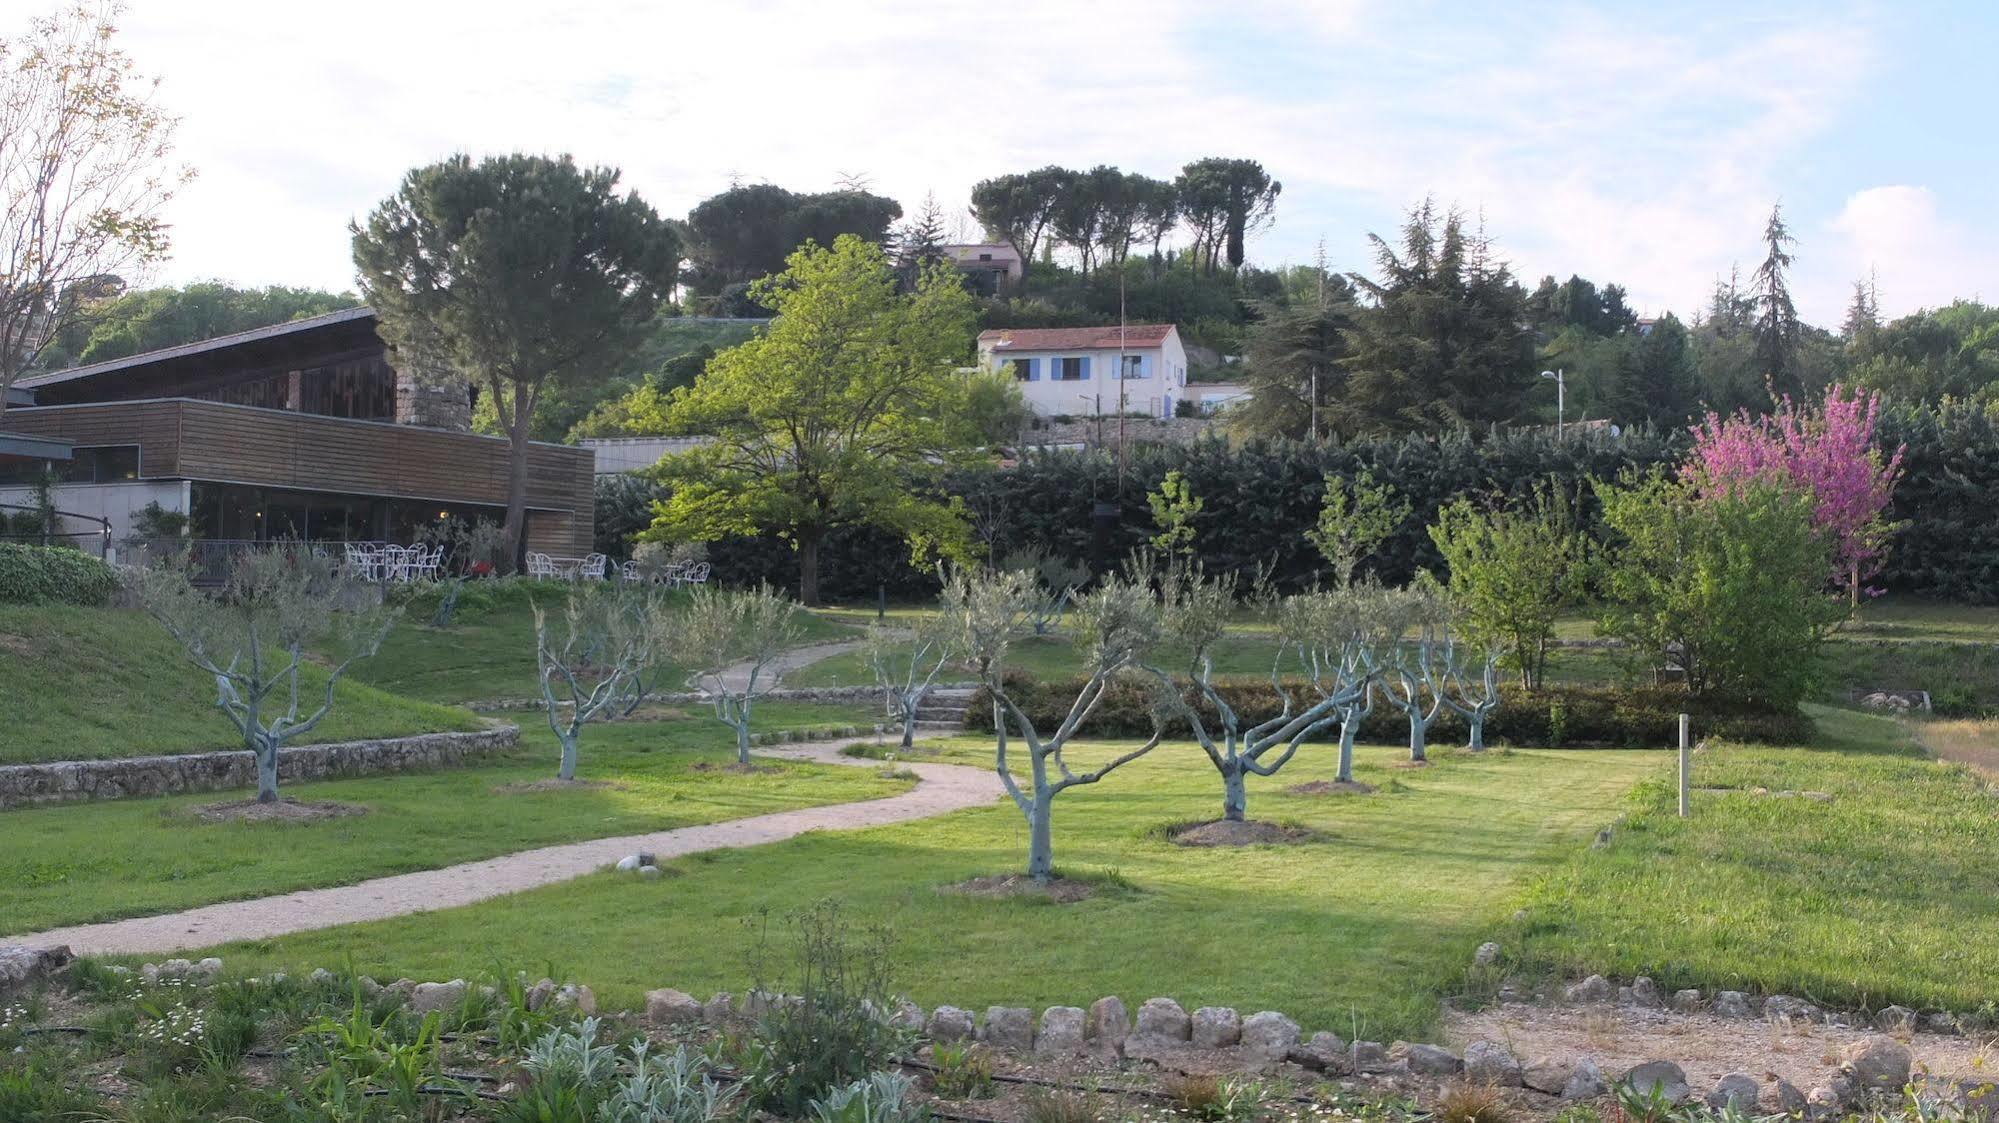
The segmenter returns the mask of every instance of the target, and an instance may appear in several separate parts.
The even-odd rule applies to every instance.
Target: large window
[[[1144,356],[1140,355],[1123,355],[1122,360],[1122,379],[1141,379],[1145,377]]]
[[[1079,381],[1088,379],[1088,357],[1063,357],[1050,360],[1054,364],[1057,379],[1063,381]]]
[[[391,541],[404,544],[417,541],[429,527],[446,519],[504,521],[504,508],[428,501],[299,491],[197,481],[192,484],[192,533],[196,538],[231,540],[274,540],[292,538],[319,541]]]
[[[134,445],[75,447],[70,460],[19,460],[0,463],[0,485],[33,485],[46,472],[52,471],[59,483],[71,484],[108,483],[137,479],[139,475],[139,447]]]
[[[1017,381],[1028,382],[1036,380],[1036,361],[1031,358],[1019,358],[1008,361],[1014,377]]]

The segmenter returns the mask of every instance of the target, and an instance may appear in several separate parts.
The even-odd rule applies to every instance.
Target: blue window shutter
[[[1081,379],[1088,380],[1091,376],[1091,357],[1085,356],[1080,359],[1081,373]]]
[[[1151,364],[1149,355],[1139,355],[1138,372],[1138,377],[1142,379],[1149,378],[1152,376]]]
[[[1037,380],[1037,360],[1033,358],[1024,359],[1025,365],[1026,381],[1032,382]]]

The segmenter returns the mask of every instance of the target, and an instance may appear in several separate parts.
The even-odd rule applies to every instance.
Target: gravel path
[[[911,791],[886,798],[795,810],[639,835],[621,836],[539,848],[438,869],[379,878],[350,885],[205,906],[183,912],[63,928],[0,939],[0,943],[69,947],[78,954],[148,954],[203,947],[234,940],[269,938],[295,932],[463,905],[574,878],[604,868],[632,852],[649,851],[661,860],[712,849],[749,846],[788,839],[806,831],[856,829],[925,818],[992,802],[1002,792],[993,773],[982,768],[934,763],[908,763],[921,782]],[[883,767],[880,761],[843,756],[841,748],[874,740],[867,737],[759,749],[758,755],[870,768]]]

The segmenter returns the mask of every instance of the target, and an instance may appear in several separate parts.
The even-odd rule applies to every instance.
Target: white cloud
[[[1751,14],[1636,21],[1577,7],[1485,10],[1474,20],[1428,7],[1355,0],[1244,0],[1224,10],[1198,0],[1026,1],[1002,6],[931,0],[747,0],[726,4],[616,0],[584,5],[353,0],[337,15],[246,0],[139,0],[127,19],[127,47],[165,81],[161,97],[184,117],[182,153],[202,174],[174,208],[178,245],[168,279],[214,276],[245,282],[350,286],[346,225],[390,192],[405,169],[453,151],[565,150],[588,162],[614,163],[662,212],[679,214],[735,177],[818,190],[853,172],[913,210],[928,191],[957,211],[977,178],[1046,163],[1111,163],[1161,176],[1204,154],[1254,155],[1287,184],[1276,227],[1252,251],[1265,261],[1307,261],[1322,234],[1337,268],[1367,268],[1366,231],[1388,232],[1401,210],[1427,192],[1478,210],[1522,275],[1575,272],[1629,285],[1642,307],[1691,309],[1731,260],[1751,261],[1769,203],[1811,187],[1793,182],[1798,152],[1836,123],[1873,63],[1868,26],[1844,12],[1782,22]],[[0,20],[19,21],[42,0],[0,0]],[[1811,269],[1833,264],[1807,244]]]
[[[1885,185],[1854,192],[1828,226],[1840,239],[1836,253],[1846,268],[1848,281],[1822,299],[1844,301],[1849,297],[1851,280],[1872,274],[1880,294],[1883,314],[1889,317],[1978,295],[1981,282],[1991,284],[1990,266],[1999,244],[1943,217],[1935,194],[1927,186]]]

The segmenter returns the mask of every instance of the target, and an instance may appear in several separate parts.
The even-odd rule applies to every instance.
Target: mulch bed
[[[1325,835],[1307,828],[1260,821],[1216,820],[1173,828],[1167,832],[1168,839],[1176,845],[1192,847],[1221,847],[1298,844],[1322,840]]]
[[[532,781],[520,781],[494,787],[492,791],[496,794],[519,794],[552,791],[587,790],[626,790],[626,786],[620,783],[608,781],[544,779]]]
[[[1087,899],[1095,894],[1096,887],[1087,882],[1056,877],[1043,884],[1021,874],[1008,874],[977,877],[940,888],[940,892],[987,898],[1044,897],[1056,903],[1071,903]]]
[[[370,810],[364,805],[331,801],[302,801],[281,797],[277,802],[263,803],[253,799],[229,801],[194,808],[192,814],[203,822],[309,822],[364,815]]]
[[[1301,795],[1333,795],[1352,794],[1357,795],[1374,794],[1378,789],[1373,785],[1356,781],[1325,781],[1321,780],[1299,784],[1286,789],[1288,794]]]

